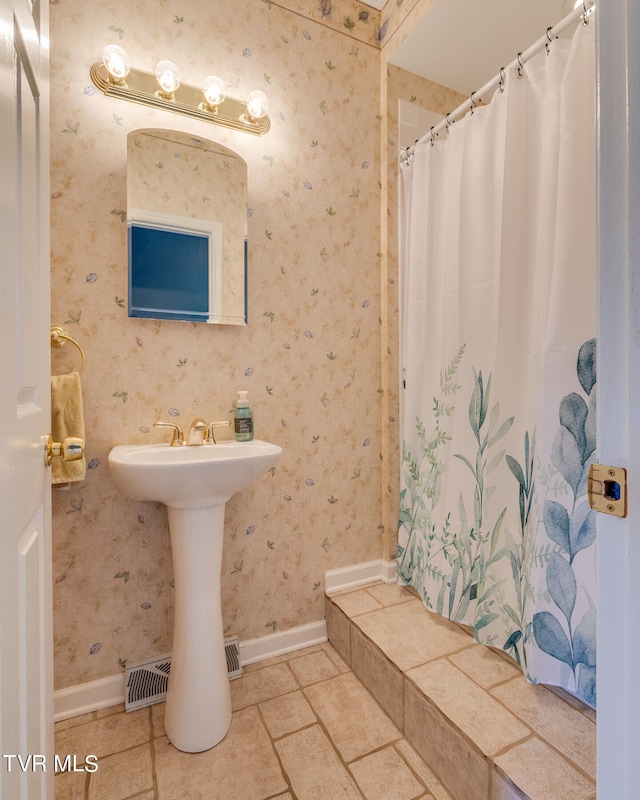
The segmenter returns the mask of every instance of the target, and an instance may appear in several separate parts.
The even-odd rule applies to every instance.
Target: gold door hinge
[[[588,479],[588,495],[591,508],[599,512],[620,517],[627,517],[627,501],[626,468],[614,467],[597,464],[591,464]]]

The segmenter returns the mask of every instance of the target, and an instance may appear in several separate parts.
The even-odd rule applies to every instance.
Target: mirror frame
[[[137,318],[199,322],[229,325],[247,325],[247,291],[248,249],[247,245],[248,169],[246,162],[240,155],[215,141],[172,129],[143,128],[130,131],[127,135],[127,216],[128,318]],[[180,304],[180,286],[169,280],[166,290],[168,302],[166,307],[153,308],[136,300],[133,279],[132,226],[158,230],[165,232],[207,237],[209,266],[207,288],[208,312],[170,308]],[[208,202],[209,218],[186,216],[194,210],[194,198],[186,191],[182,201],[175,206],[154,199],[163,189],[163,179],[147,182],[145,166],[138,164],[138,173],[134,175],[135,161],[130,156],[137,136],[155,137],[160,141],[182,148],[193,148],[204,156],[213,156],[230,159],[243,170],[234,177],[233,190],[235,201],[228,203],[237,209],[228,225],[235,228],[237,236],[226,240],[229,249],[226,263],[223,246],[225,241],[225,188],[219,191],[222,176],[216,175],[203,185],[200,177],[196,182]],[[231,312],[224,307],[225,287],[234,307]],[[196,161],[194,176],[207,174]],[[215,190],[223,200],[217,204],[210,190]],[[178,157],[188,159],[188,151],[178,152]],[[135,185],[143,186],[143,195],[135,192]],[[233,252],[234,270],[229,269],[230,257]],[[231,291],[224,282],[232,277]],[[195,211],[198,211],[200,198],[196,197]],[[221,173],[230,166],[225,164],[219,168]],[[171,213],[161,210],[165,205],[169,206]],[[142,204],[151,206],[151,209],[139,208]],[[243,212],[242,223],[239,212],[240,208]],[[238,241],[241,234],[244,241]],[[204,291],[204,279],[201,283]]]

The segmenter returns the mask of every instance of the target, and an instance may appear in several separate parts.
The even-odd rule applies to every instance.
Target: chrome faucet
[[[180,446],[184,444],[184,434],[182,428],[178,424],[167,422],[160,421],[156,421],[154,424],[155,427],[168,427],[173,429],[173,436],[171,441],[170,446]]]
[[[200,446],[204,444],[204,438],[207,431],[208,430],[206,421],[201,418],[196,418],[191,424],[188,435],[186,444],[189,446]]]
[[[205,440],[207,444],[216,444],[216,441],[214,432],[214,428],[219,427],[227,427],[231,425],[231,420],[224,420],[210,423],[207,427],[206,432],[206,440]]]

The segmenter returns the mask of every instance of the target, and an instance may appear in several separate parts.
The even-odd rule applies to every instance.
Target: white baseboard
[[[125,676],[124,672],[104,678],[73,686],[54,692],[54,718],[55,722],[124,703],[125,699]]]
[[[376,560],[327,571],[325,575],[325,589],[327,593],[342,591],[375,582],[382,581],[389,584],[396,582],[396,565],[395,561]]]
[[[125,691],[124,672],[115,675],[74,686],[54,692],[54,722],[64,720],[97,710],[125,703]],[[243,666],[325,642],[327,641],[325,619],[256,639],[240,642],[240,661]]]
[[[124,672],[54,692],[54,718],[55,722],[124,703],[125,695]],[[248,665],[327,641],[325,619],[239,643],[241,665]],[[379,581],[393,584],[396,580],[396,562],[377,560],[328,571],[325,575],[325,591],[329,593],[357,587]]]
[[[239,643],[241,665],[247,665],[322,643],[327,642],[326,623],[323,619],[318,621],[251,640]]]

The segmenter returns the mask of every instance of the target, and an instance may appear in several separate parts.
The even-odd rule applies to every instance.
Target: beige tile
[[[450,656],[448,659],[483,688],[488,689],[498,684],[518,676],[524,680],[522,672],[515,662],[510,661],[496,653],[492,648],[479,644],[475,645]]]
[[[84,724],[97,718],[94,711],[88,713],[56,722],[54,726],[54,730],[56,734],[75,726]]]
[[[360,630],[354,627],[352,634],[351,648],[352,652],[352,668],[355,673],[398,727],[402,731],[404,722],[404,679],[402,674],[370,640],[362,634]]]
[[[349,666],[340,655],[336,649],[328,642],[321,645],[323,650],[335,665],[339,673],[348,672],[350,668]]]
[[[489,764],[479,749],[473,747],[457,728],[444,718],[408,680],[405,689],[405,736],[434,772],[450,794],[459,800],[487,800],[489,793]]]
[[[357,626],[403,671],[456,651],[474,643],[469,635],[447,620],[428,611],[418,598],[405,603],[388,607],[372,613],[357,617],[353,624]]]
[[[328,639],[331,644],[345,661],[348,664],[350,664],[350,632],[351,624],[348,619],[338,607],[327,597],[325,597],[325,615]]]
[[[386,584],[378,585],[368,588],[367,591],[383,606],[388,606],[409,601],[416,598],[415,593],[411,592],[407,588],[396,583],[391,584]]]
[[[595,784],[578,771],[547,744],[534,737],[526,742],[518,745],[495,759],[496,764],[502,771],[529,800],[589,800],[595,790]]]
[[[98,770],[90,775],[89,785],[88,800],[123,800],[146,789],[153,789],[153,770],[150,744],[146,744],[113,755],[102,759],[98,763]]]
[[[287,663],[279,663],[250,673],[246,673],[239,679],[230,682],[232,703],[233,710],[237,710],[295,690],[299,687]]]
[[[324,651],[320,650],[317,652],[307,654],[295,659],[291,659],[288,664],[301,686],[306,686],[329,678],[340,674],[338,669]]]
[[[152,722],[152,735],[154,739],[165,735],[164,724],[165,703],[159,703],[151,706]]]
[[[497,769],[494,769],[492,773],[491,791],[490,800],[530,800],[517,787]]]
[[[526,726],[446,659],[441,659],[409,671],[407,675],[441,712],[448,719],[461,730],[487,755],[491,755],[528,737],[531,732]]]
[[[393,747],[388,747],[352,763],[349,767],[365,797],[369,800],[413,800],[423,795],[425,791],[424,785],[419,782]]]
[[[331,599],[343,612],[347,617],[351,619],[355,616],[379,609],[383,606],[365,589],[361,589],[338,595],[333,595]]]
[[[297,800],[363,800],[353,779],[340,761],[336,753],[320,727],[316,725],[293,734],[278,741],[275,745]]]
[[[309,647],[287,653],[267,659],[243,666],[243,673],[248,673],[271,666],[288,662],[293,658],[297,658],[301,655],[319,651],[322,647],[322,645],[314,645]]]
[[[172,746],[166,737],[154,740],[156,774],[158,787],[158,800],[222,800],[237,798],[244,800],[261,800],[286,791],[288,787],[284,779],[270,739],[255,707],[234,712],[229,733],[220,743],[208,751],[194,754],[182,753]]]
[[[491,693],[498,698],[539,735],[595,779],[596,761],[596,725],[578,710],[571,707],[559,697],[542,686],[529,684],[521,677],[493,689]]]
[[[424,783],[430,793],[429,797],[433,796],[434,800],[453,800],[452,796],[450,795],[436,775],[405,738],[395,744],[396,750],[401,754],[405,761]]]
[[[112,714],[125,712],[125,704],[121,703],[114,706],[110,706],[102,709],[99,709],[95,712],[96,718],[100,718],[108,716]]]
[[[323,723],[332,741],[346,762],[359,757],[402,737],[400,732],[352,672],[303,689],[305,694],[311,703],[312,707]]]
[[[128,714],[122,713],[113,714],[57,733],[55,737],[55,751],[62,757],[67,754],[76,754],[79,760],[88,754],[104,757],[118,751],[148,742],[151,736],[149,717],[149,710],[145,708]]]
[[[262,703],[259,707],[270,735],[274,739],[279,738],[316,722],[316,717],[301,691],[296,691]]]
[[[55,792],[55,800],[85,800],[85,788],[88,778],[88,774],[82,773],[65,772],[57,774],[54,780]]]
[[[596,710],[588,705],[580,699],[561,688],[556,686],[547,686],[547,689],[562,699],[567,703],[578,710],[590,719],[595,722],[597,717]]]

